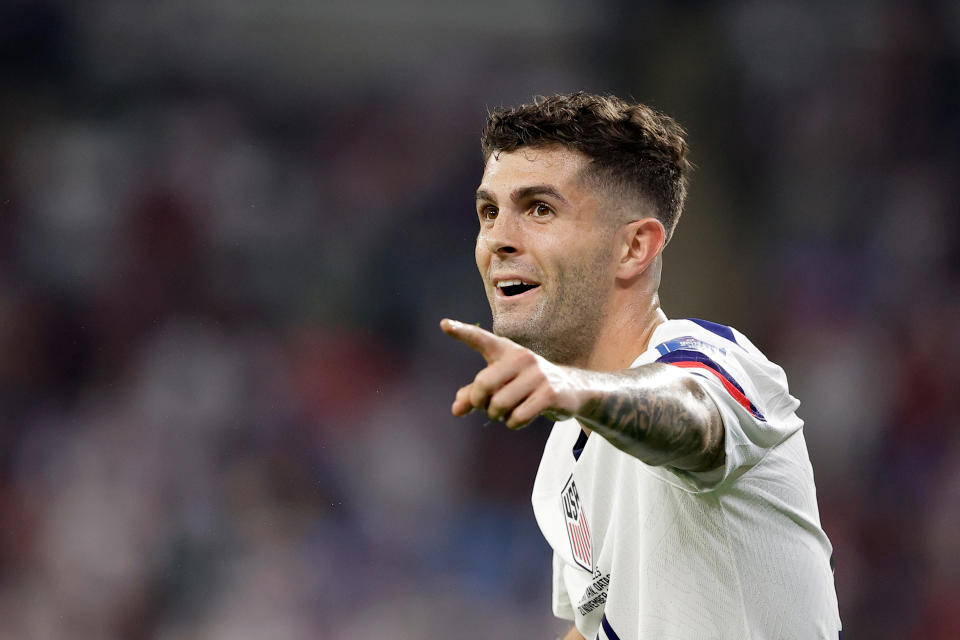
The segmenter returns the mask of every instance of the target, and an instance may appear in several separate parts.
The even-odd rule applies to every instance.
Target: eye
[[[535,202],[531,212],[534,217],[545,217],[552,214],[553,212],[552,208],[548,205],[542,202]]]
[[[492,205],[487,205],[482,207],[479,211],[479,216],[482,221],[490,221],[495,220],[498,214],[498,211],[496,207]]]

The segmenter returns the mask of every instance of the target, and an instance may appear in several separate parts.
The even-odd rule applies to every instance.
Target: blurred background
[[[0,638],[302,639],[550,638],[565,626],[549,614],[549,550],[534,523],[528,497],[549,424],[542,421],[519,433],[448,414],[453,395],[482,365],[479,356],[444,337],[436,325],[445,316],[489,326],[489,313],[471,254],[477,225],[471,197],[482,172],[478,138],[488,108],[577,88],[634,97],[673,115],[687,127],[696,169],[685,215],[665,257],[663,307],[671,317],[701,317],[738,327],[789,373],[814,463],[823,523],[836,548],[836,580],[846,638],[960,638],[960,211],[960,3],[853,1],[513,2],[172,0],[156,3],[3,0],[0,17]]]

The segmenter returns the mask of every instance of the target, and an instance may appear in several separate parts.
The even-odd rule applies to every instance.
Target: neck
[[[628,368],[638,356],[648,348],[651,337],[657,326],[666,321],[667,317],[660,307],[658,295],[654,294],[645,305],[633,305],[625,309],[636,315],[624,314],[621,322],[607,323],[597,342],[595,347],[584,368],[597,371],[616,371]],[[591,433],[591,429],[578,419],[579,424],[588,437]]]
[[[638,356],[648,348],[651,335],[658,326],[668,319],[661,309],[658,296],[655,292],[652,297],[641,303],[621,307],[621,312],[609,317],[598,336],[593,350],[583,364],[583,368],[598,371],[613,371],[628,368]]]

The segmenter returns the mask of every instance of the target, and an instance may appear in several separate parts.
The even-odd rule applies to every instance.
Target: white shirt
[[[717,404],[725,426],[725,466],[712,472],[697,473],[646,464],[616,448],[598,434],[589,436],[577,460],[572,451],[583,433],[576,420],[561,421],[552,428],[535,482],[532,500],[537,521],[553,552],[553,613],[572,620],[586,639],[622,640],[648,638],[655,640],[722,639],[741,640],[837,638],[840,622],[831,566],[832,547],[820,524],[813,475],[799,418],[794,414],[799,402],[789,394],[785,374],[736,330],[700,320],[670,320],[656,328],[650,340],[651,347],[634,362],[634,367],[658,361],[678,366],[695,379]]]

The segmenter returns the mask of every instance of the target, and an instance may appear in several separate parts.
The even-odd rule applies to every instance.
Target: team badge
[[[575,484],[572,473],[561,494],[562,508],[564,514],[568,536],[573,557],[577,564],[588,571],[593,573],[592,542],[586,516]]]

